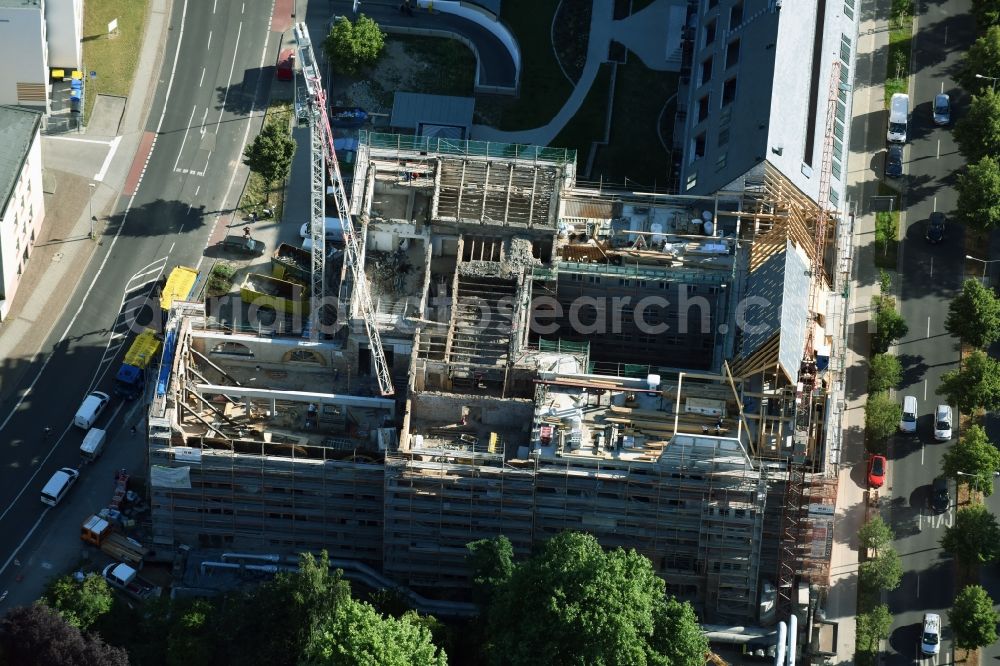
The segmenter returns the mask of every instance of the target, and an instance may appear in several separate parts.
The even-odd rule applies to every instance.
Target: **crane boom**
[[[313,136],[313,147],[317,143],[316,138],[320,139],[323,160],[313,154],[314,165],[325,160],[326,168],[334,193],[334,197],[345,243],[345,258],[351,273],[355,299],[365,324],[372,360],[380,391],[383,396],[394,395],[393,383],[381,342],[373,305],[364,273],[360,243],[353,224],[333,143],[333,135],[328,116],[326,99],[307,27],[303,21],[295,25],[294,33],[298,47],[300,63],[310,108],[308,116]],[[318,250],[320,263],[325,262],[323,243],[325,232],[325,220],[314,212],[312,223],[313,235],[320,234],[313,242],[314,264],[314,283]],[[314,308],[313,316],[319,316],[318,308]]]

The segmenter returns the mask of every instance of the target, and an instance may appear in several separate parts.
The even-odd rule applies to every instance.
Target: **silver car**
[[[948,94],[941,94],[935,96],[933,110],[933,120],[936,125],[948,125],[950,122],[950,98]]]

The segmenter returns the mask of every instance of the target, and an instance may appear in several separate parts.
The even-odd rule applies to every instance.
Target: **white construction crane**
[[[310,236],[312,243],[312,282],[311,287],[313,331],[317,330],[322,308],[325,304],[325,189],[324,174],[328,174],[333,190],[345,245],[345,258],[351,274],[355,299],[365,324],[373,367],[375,371],[381,394],[388,397],[394,394],[394,388],[379,334],[373,306],[364,272],[360,243],[353,224],[333,144],[333,136],[327,112],[327,102],[307,26],[304,22],[298,22],[294,28],[300,66],[306,89],[306,112],[310,126],[312,174]]]

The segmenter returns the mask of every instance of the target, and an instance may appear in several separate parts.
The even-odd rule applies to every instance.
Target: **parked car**
[[[927,224],[925,237],[928,242],[936,244],[944,240],[946,235],[946,216],[941,212],[935,212],[931,214]]]
[[[903,151],[902,145],[898,144],[891,144],[888,148],[886,152],[884,168],[884,174],[886,178],[898,178],[902,176],[903,169],[902,165]]]
[[[951,502],[948,482],[945,477],[938,477],[933,480],[930,501],[930,507],[936,513],[944,513],[949,507]]]
[[[933,120],[936,125],[948,125],[950,122],[950,98],[948,94],[941,93],[935,96],[933,107]]]
[[[887,461],[884,455],[872,455],[869,461],[868,472],[868,483],[870,488],[879,488],[883,486],[885,481]]]
[[[929,656],[938,654],[940,650],[940,616],[933,613],[925,613],[923,620],[923,629],[921,635],[921,643],[920,647],[922,655]]]
[[[934,434],[935,441],[949,441],[952,437],[952,430],[953,414],[950,405],[938,405],[935,411]]]

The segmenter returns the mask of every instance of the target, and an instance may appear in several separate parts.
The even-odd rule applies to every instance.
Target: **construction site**
[[[591,190],[576,184],[574,151],[360,132],[352,192],[341,191],[334,203],[345,222],[343,256],[327,276],[322,231],[326,183],[340,181],[316,106],[317,195],[312,298],[331,292],[342,298],[330,335],[289,335],[264,327],[247,334],[207,316],[204,303],[174,301],[166,331],[163,358],[148,419],[152,517],[155,546],[237,550],[284,555],[326,549],[334,559],[355,561],[426,597],[463,599],[470,590],[466,543],[503,534],[520,556],[563,529],[591,532],[607,547],[633,548],[648,557],[672,594],[692,602],[704,623],[769,627],[793,612],[810,629],[829,580],[839,446],[839,406],[832,397],[843,378],[843,285],[849,274],[842,226],[824,202],[812,202],[766,161],[730,190],[706,197]]]

